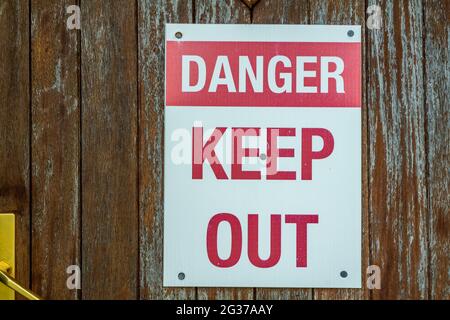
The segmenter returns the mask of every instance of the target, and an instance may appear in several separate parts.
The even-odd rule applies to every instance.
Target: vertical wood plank
[[[424,54],[425,72],[425,106],[427,121],[426,125],[428,165],[429,172],[428,181],[429,239],[429,298],[450,300],[450,290],[448,284],[449,267],[448,262],[448,255],[450,251],[449,238],[449,223],[448,214],[449,194],[448,185],[450,181],[448,163],[450,156],[450,145],[449,130],[450,126],[449,115],[449,105],[448,54],[449,50],[448,35],[448,14],[450,10],[449,1],[426,0],[424,4],[425,40]]]
[[[362,34],[361,37],[361,45],[362,49],[361,53],[362,73],[362,104],[361,114],[362,166],[362,205],[362,216],[361,255],[362,289],[314,289],[314,299],[320,300],[325,299],[365,299],[369,298],[369,293],[366,287],[365,278],[365,273],[366,269],[369,264],[369,235],[368,184],[368,137],[367,132],[368,128],[366,98],[365,94],[366,90],[365,54],[365,36],[366,32],[365,23],[365,9],[364,2],[359,0],[331,1],[310,0],[310,15],[312,24],[336,24],[361,25]]]
[[[418,0],[412,1],[387,1],[382,3],[383,21],[381,30],[367,33],[368,45],[368,64],[367,69],[370,146],[370,164],[369,168],[370,186],[370,196],[369,203],[371,227],[371,263],[381,267],[381,290],[372,290],[372,298],[377,299],[424,299],[428,297],[427,179],[426,175],[425,124],[423,81],[423,27],[422,2]],[[379,3],[371,0],[368,5]]]
[[[139,149],[139,171],[140,253],[140,273],[139,282],[141,299],[195,299],[195,288],[183,289],[166,289],[162,287],[163,265],[163,163],[164,148],[163,144],[164,120],[165,46],[165,23],[185,23],[192,22],[192,1],[138,0],[139,81],[139,130],[140,134]]]
[[[283,0],[276,1],[270,0],[260,0],[253,8],[252,23],[257,24],[309,24],[309,4],[308,0],[301,0],[297,1]]]
[[[309,5],[308,0],[297,1],[285,0],[276,1],[262,0],[253,7],[252,23],[259,24],[308,24],[309,20]],[[312,289],[271,289],[261,288],[256,290],[256,299],[312,299]]]
[[[66,270],[69,265],[80,265],[80,210],[79,205],[80,119],[79,98],[78,31],[66,29],[66,7],[74,3],[73,1],[61,0],[33,0],[31,4],[32,68],[32,188],[32,288],[39,294],[48,299],[77,299],[78,294],[76,290],[69,290],[66,285],[67,275]]]
[[[206,23],[229,24],[246,24],[251,23],[251,11],[244,3],[239,0],[194,0],[195,4],[195,23]]]
[[[138,299],[138,239],[137,118],[137,53],[136,14],[135,2],[125,0],[103,1],[81,1],[82,20],[81,25],[82,139],[82,254],[83,286],[82,295],[84,299]]]
[[[251,12],[247,5],[238,0],[195,0],[195,23],[235,23],[246,24],[251,23]],[[254,295],[253,288],[198,288],[197,292],[199,299],[253,299]]]
[[[0,2],[0,122],[0,212],[16,212],[16,278],[26,286],[30,286],[30,171],[30,83],[29,78],[30,74],[29,65],[29,6],[28,1],[20,1],[9,0]]]

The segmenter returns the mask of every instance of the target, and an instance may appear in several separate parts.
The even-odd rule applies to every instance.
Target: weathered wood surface
[[[31,195],[30,186],[30,78],[29,59],[30,55],[29,34],[29,7],[27,2],[23,1],[8,0],[0,2],[0,212],[6,213],[11,212],[16,213],[16,278],[26,286],[30,286],[30,199]]]
[[[138,196],[137,113],[137,57],[136,8],[135,3],[125,0],[116,0],[107,2],[86,0],[81,2],[83,12],[81,34],[82,132],[82,249],[83,299],[138,299],[138,267],[139,259]]]
[[[26,1],[6,0],[0,4],[0,212],[17,211],[18,279],[47,298],[164,299],[337,299],[395,299],[400,298],[449,299],[448,274],[448,202],[449,115],[448,110],[448,1],[427,0],[389,1],[247,0],[161,0],[113,1],[81,0],[81,31],[67,30],[65,6],[78,3],[66,0]],[[164,26],[166,22],[225,23],[266,23],[361,24],[363,34],[362,183],[363,202],[362,289],[320,289],[186,288],[166,289],[162,287],[163,231]],[[72,264],[80,264],[83,275],[83,290],[78,292],[65,289],[66,267]],[[382,7],[383,22],[381,31],[365,28],[366,7],[377,3]],[[381,267],[381,290],[367,290],[365,268],[372,263]]]
[[[195,288],[187,289],[166,289],[162,287],[163,254],[163,164],[164,103],[165,37],[164,27],[165,23],[185,23],[192,22],[193,3],[189,1],[147,1],[139,0],[138,5],[139,69],[138,75],[139,101],[139,200],[140,226],[139,232],[140,248],[140,275],[139,279],[141,299],[194,299],[196,295]]]
[[[367,32],[368,49],[367,56],[368,99],[367,104],[369,112],[369,157],[370,161],[369,172],[370,181],[369,208],[371,248],[371,263],[381,267],[382,289],[372,291],[372,297],[376,299],[423,299],[429,297],[427,291],[429,286],[428,269],[427,190],[425,136],[425,123],[423,67],[423,27],[422,2],[418,1],[390,1],[383,4],[383,23],[381,31]]]
[[[450,1],[425,0],[424,4],[425,38],[424,55],[425,109],[427,122],[425,123],[426,145],[428,181],[428,201],[427,205],[429,222],[428,231],[429,236],[428,243],[429,282],[428,289],[430,299],[450,299],[449,276],[449,265],[448,256],[450,251],[449,236],[449,221],[448,217],[449,205],[449,184],[450,132],[449,104],[448,95],[450,90],[449,85],[449,72],[448,57],[449,53],[448,22],[450,7]]]
[[[67,279],[66,268],[71,265],[80,265],[80,164],[80,136],[79,39],[77,31],[68,32],[64,23],[66,16],[65,8],[74,2],[65,0],[53,0],[49,1],[33,0],[31,4],[31,49],[33,53],[31,62],[32,74],[32,119],[31,146],[33,163],[31,172],[32,176],[32,284],[33,290],[45,297],[56,299],[74,299],[78,297],[77,291],[67,289],[66,283]]]

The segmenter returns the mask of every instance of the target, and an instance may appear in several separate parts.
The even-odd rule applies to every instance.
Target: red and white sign
[[[293,287],[361,287],[361,47],[359,26],[253,25],[204,25],[166,24],[166,70],[164,204],[164,286]]]

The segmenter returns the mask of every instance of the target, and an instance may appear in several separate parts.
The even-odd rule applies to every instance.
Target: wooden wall
[[[398,1],[244,0],[1,0],[0,5],[0,212],[15,211],[18,217],[17,278],[45,298],[58,299],[336,299],[449,299],[449,174],[448,25],[449,1],[427,0]],[[363,241],[362,268],[375,264],[381,267],[382,288],[378,290],[358,289],[219,289],[208,288],[166,289],[162,287],[163,213],[163,196],[164,26],[166,22],[194,23],[361,24],[363,32]],[[82,290],[75,291],[66,289],[66,267],[74,264],[82,266]],[[381,30],[366,29],[366,8],[373,4],[381,5],[383,21]],[[77,3],[81,8],[81,31],[66,29],[66,6]]]

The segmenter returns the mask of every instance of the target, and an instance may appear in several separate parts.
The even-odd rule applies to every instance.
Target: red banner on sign
[[[360,43],[352,43],[262,42],[223,42],[201,41],[167,41],[166,46],[166,106],[208,106],[289,107],[361,107],[361,69]]]

